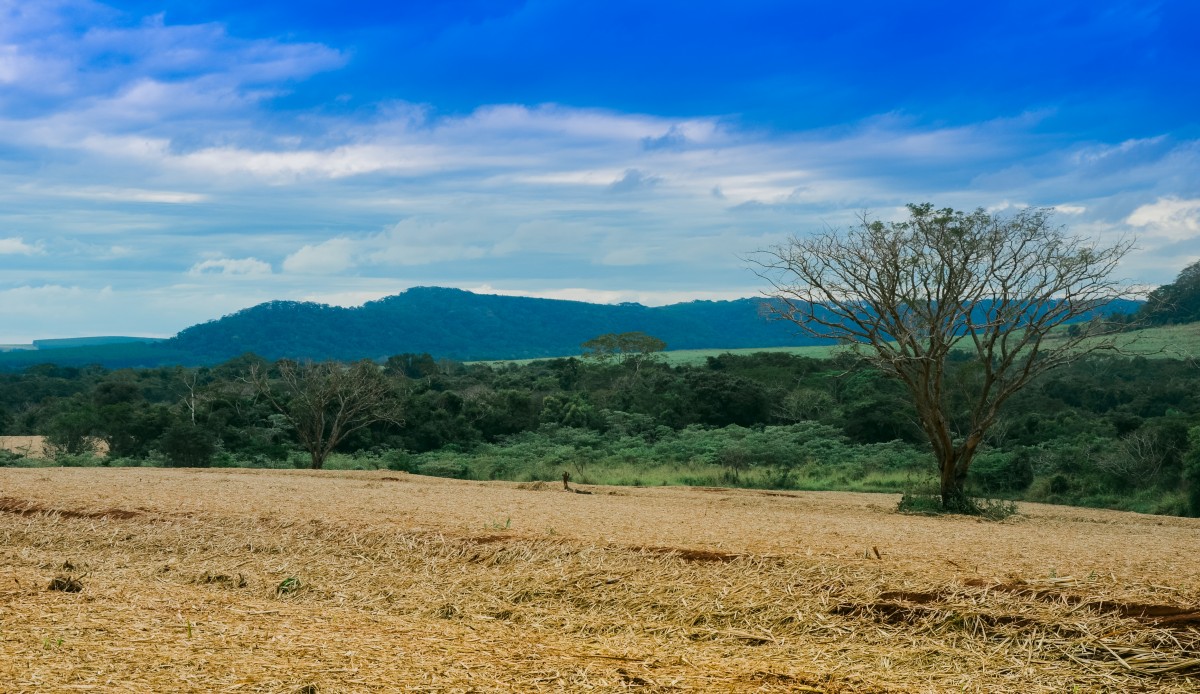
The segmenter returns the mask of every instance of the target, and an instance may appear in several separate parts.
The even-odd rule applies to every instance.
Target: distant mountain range
[[[829,344],[800,334],[792,323],[767,319],[763,312],[764,299],[697,301],[653,308],[633,303],[610,305],[572,301],[476,294],[462,290],[433,287],[418,287],[353,309],[306,302],[273,301],[186,329],[170,340],[157,341],[147,338],[84,338],[37,341],[37,349],[0,353],[0,369],[11,370],[46,362],[67,366],[97,363],[112,368],[171,365],[212,365],[249,352],[271,359],[380,359],[400,353],[428,353],[436,357],[468,361],[568,356],[580,353],[580,343],[602,334],[641,331],[666,341],[668,349],[724,349]],[[1108,307],[1115,312],[1136,311],[1136,301]]]
[[[419,287],[354,308],[292,302],[268,302],[183,331],[165,345],[191,353],[225,358],[251,351],[268,358],[294,357],[347,359],[381,358],[400,353],[425,353],[458,360],[512,359],[568,356],[580,353],[580,343],[605,333],[642,331],[666,341],[670,349],[778,346],[817,344],[813,339],[797,336],[793,325],[768,320],[761,312],[762,300],[700,301],[652,308],[632,303],[611,305],[548,299],[477,294],[457,289]]]

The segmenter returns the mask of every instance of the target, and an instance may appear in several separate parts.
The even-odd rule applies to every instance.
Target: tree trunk
[[[946,460],[940,461],[941,471],[941,484],[940,488],[943,510],[949,512],[963,512],[969,509],[970,505],[965,490],[965,469],[960,475],[957,463],[957,456],[951,454]]]
[[[310,451],[311,459],[311,469],[317,470],[322,469],[325,457],[320,451],[316,450]]]
[[[969,436],[966,442],[960,447],[950,449],[939,462],[941,474],[941,494],[943,510],[954,513],[976,513],[976,507],[966,494],[965,484],[969,467],[982,439],[982,435],[976,432]]]

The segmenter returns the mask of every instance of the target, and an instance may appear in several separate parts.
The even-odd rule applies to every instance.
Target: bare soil
[[[463,482],[383,472],[196,470],[129,468],[0,468],[0,692],[127,691],[357,692],[362,691],[628,691],[933,692],[1196,691],[1200,688],[1200,577],[1195,558],[1200,521],[1029,504],[1004,523],[896,515],[894,496],[840,493],[780,493],[715,489],[587,487],[590,495],[569,494],[552,485]]]

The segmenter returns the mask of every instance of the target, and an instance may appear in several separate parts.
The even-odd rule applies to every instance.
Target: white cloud
[[[238,259],[229,258],[211,259],[200,262],[192,266],[189,270],[189,274],[199,275],[208,274],[216,274],[228,276],[248,276],[269,275],[272,271],[271,264],[251,257]]]
[[[19,237],[10,237],[8,238],[0,238],[0,255],[33,255],[41,253],[43,249],[38,245],[32,245],[25,242],[23,238]]]
[[[168,165],[176,165],[198,171],[223,175],[244,173],[274,182],[290,182],[302,178],[322,178],[335,179],[377,172],[410,173],[429,173],[444,167],[443,161],[434,147],[362,144],[323,150],[259,151],[242,148],[208,148],[180,156],[147,150],[148,154]]]
[[[383,268],[391,266],[417,266],[450,261],[483,258],[492,252],[488,245],[470,242],[467,238],[471,233],[462,227],[446,223],[432,223],[420,220],[407,219],[382,232],[355,237],[337,237],[318,244],[306,245],[290,255],[283,262],[283,269],[290,273],[331,275],[341,273],[354,268]]]
[[[204,202],[210,199],[210,195],[176,191],[154,190],[135,188],[115,188],[100,186],[87,186],[76,188],[56,188],[39,191],[55,196],[91,200],[170,204],[195,204]]]
[[[1130,214],[1126,221],[1129,225],[1143,229],[1148,233],[1174,241],[1179,241],[1196,238],[1200,233],[1200,199],[1183,199],[1175,197],[1158,198],[1154,203],[1141,205]]]
[[[306,245],[290,255],[283,262],[283,270],[289,273],[304,274],[337,274],[355,266],[354,256],[356,249],[355,242],[347,238],[335,238],[318,244]]]
[[[1029,207],[1029,203],[1019,202],[1014,202],[1006,199],[988,206],[984,209],[990,213],[1004,212],[1010,210],[1021,210]]]

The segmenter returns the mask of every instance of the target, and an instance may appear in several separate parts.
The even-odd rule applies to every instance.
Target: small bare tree
[[[390,384],[378,365],[366,360],[349,364],[334,362],[298,362],[283,359],[275,364],[276,378],[257,365],[251,366],[248,380],[262,397],[292,425],[302,446],[310,453],[312,469],[320,469],[331,452],[349,435],[368,426],[385,421],[398,422],[397,402],[392,393]]]
[[[1132,242],[1124,239],[1110,246],[1098,246],[1051,224],[1049,209],[1026,209],[1009,216],[977,211],[969,213],[910,204],[907,221],[886,223],[861,216],[860,223],[843,233],[833,230],[810,237],[797,237],[756,255],[758,274],[770,283],[768,312],[795,323],[804,334],[860,345],[866,358],[905,385],[913,401],[920,426],[930,442],[939,469],[942,505],[948,511],[970,511],[975,508],[964,492],[969,466],[1006,400],[1040,374],[1092,351],[1116,348],[1112,337],[1122,328],[1094,319],[1069,332],[1056,327],[1090,317],[1111,301],[1130,295],[1130,287],[1110,277]],[[948,358],[953,350],[971,353],[971,378],[948,383]]]

